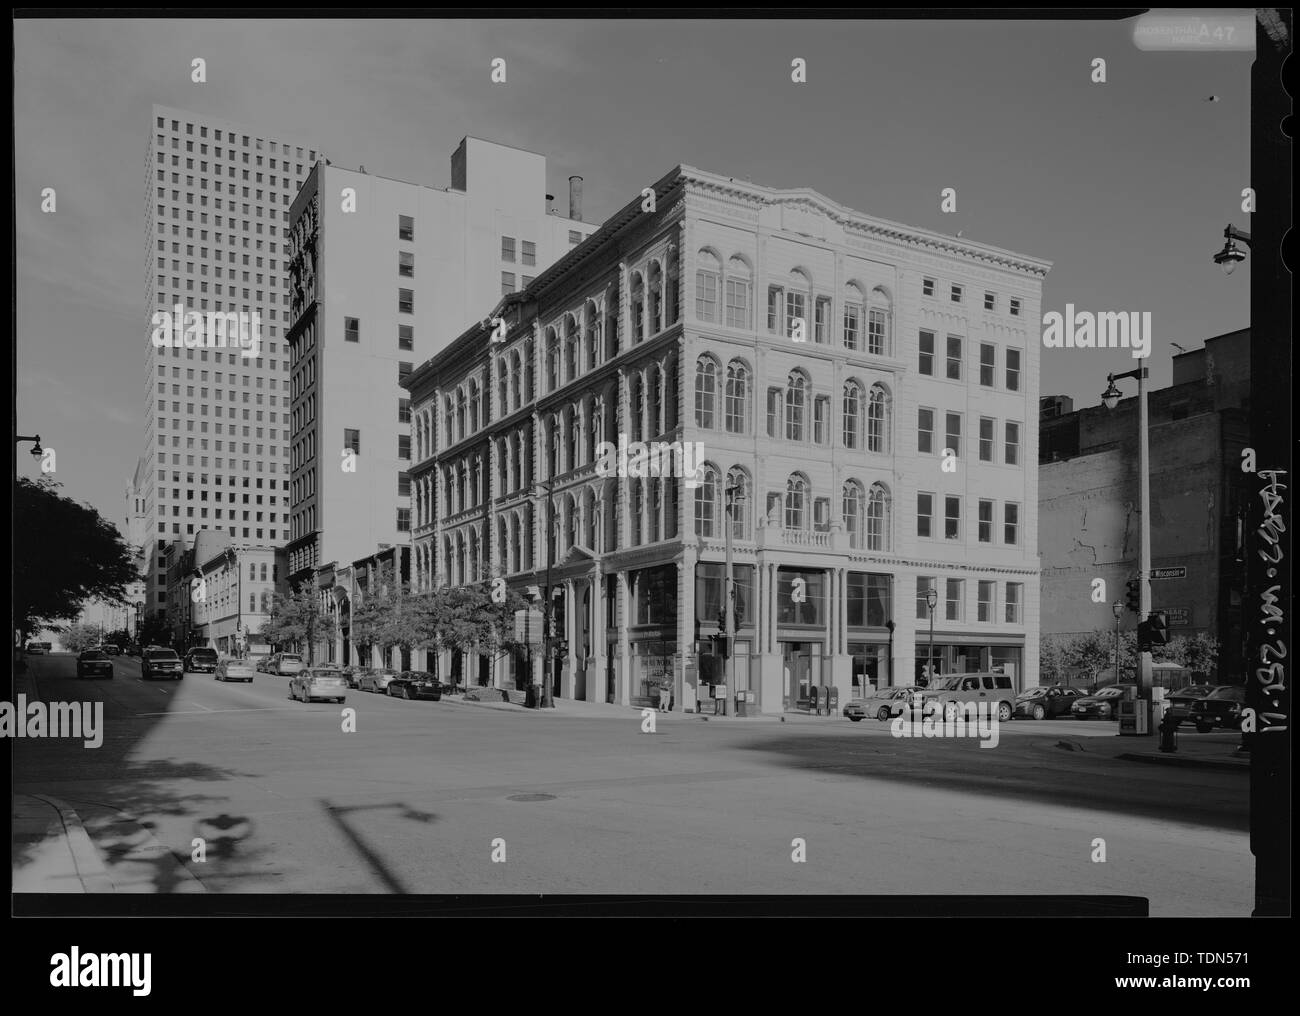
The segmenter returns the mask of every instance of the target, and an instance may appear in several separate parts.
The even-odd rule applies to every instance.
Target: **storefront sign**
[[[727,685],[721,684],[716,684],[713,686],[714,698],[717,699],[725,699],[727,696]]]

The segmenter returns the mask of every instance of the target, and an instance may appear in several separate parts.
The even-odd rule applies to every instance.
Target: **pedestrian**
[[[660,700],[660,710],[666,712],[671,711],[673,687],[671,680],[665,682],[661,685]]]

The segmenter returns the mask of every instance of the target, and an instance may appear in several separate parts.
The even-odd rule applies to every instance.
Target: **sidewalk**
[[[443,695],[443,701],[461,705],[549,716],[560,716],[572,718],[639,719],[644,708],[651,708],[661,720],[685,719],[689,720],[730,723],[777,723],[782,722],[817,723],[842,722],[844,717],[811,715],[800,713],[762,714],[745,717],[714,715],[711,710],[704,713],[683,713],[677,709],[665,714],[651,707],[640,707],[558,698],[554,699],[554,709],[530,709],[524,706],[500,701],[467,701],[460,695]]]
[[[1158,735],[1142,736],[1117,736],[1106,738],[1089,738],[1081,746],[1082,750],[1104,754],[1123,761],[1237,772],[1247,775],[1250,770],[1250,755],[1235,753],[1241,737],[1236,734],[1199,734],[1180,728],[1175,752],[1169,753],[1161,752],[1158,747]],[[1069,740],[1068,735],[1061,740]]]
[[[14,893],[53,893],[57,892],[90,893],[114,892],[114,887],[100,858],[77,814],[64,802],[42,795],[15,793],[12,806],[12,848],[11,852],[13,887]]]

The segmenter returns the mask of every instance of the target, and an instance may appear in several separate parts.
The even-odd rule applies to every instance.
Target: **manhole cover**
[[[530,794],[524,794],[512,795],[507,799],[512,801],[527,802],[545,801],[555,799],[555,795],[551,795],[543,793],[532,793]]]

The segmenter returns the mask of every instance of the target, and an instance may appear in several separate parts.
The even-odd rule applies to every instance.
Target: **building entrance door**
[[[785,709],[808,712],[815,708],[813,697],[814,689],[818,689],[823,685],[821,645],[817,643],[782,641],[782,648]]]

